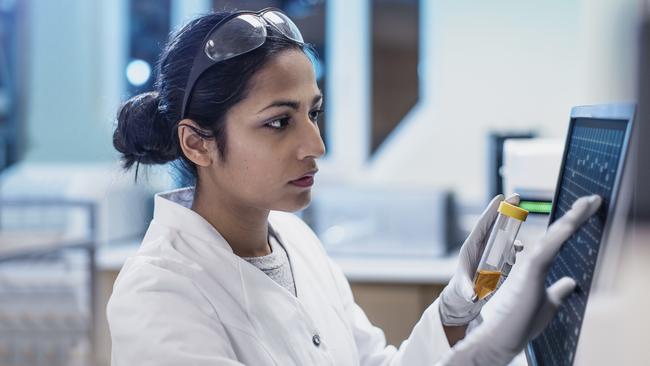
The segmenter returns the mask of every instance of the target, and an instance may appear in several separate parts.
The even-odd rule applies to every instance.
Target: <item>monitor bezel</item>
[[[590,294],[598,280],[599,269],[603,266],[604,254],[608,248],[613,219],[618,214],[620,193],[623,176],[630,153],[630,143],[635,120],[636,106],[632,103],[616,104],[581,106],[572,107],[569,124],[565,140],[565,146],[559,171],[548,225],[552,224],[557,209],[556,205],[559,194],[559,188],[562,180],[568,152],[567,148],[577,119],[586,118],[617,121],[626,120],[625,134],[622,146],[622,152],[618,164],[618,168],[612,188],[612,194],[605,224],[603,230],[601,244],[594,269],[594,279],[590,285]],[[527,344],[525,351],[527,361],[529,366],[541,366],[536,358],[531,339]],[[585,315],[589,306],[589,302],[586,303]],[[580,337],[576,349],[580,349]]]

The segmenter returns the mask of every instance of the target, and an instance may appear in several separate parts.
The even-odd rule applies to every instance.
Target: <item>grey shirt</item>
[[[241,257],[245,260],[261,270],[273,280],[286,289],[295,296],[296,294],[295,284],[292,271],[287,253],[283,245],[279,242],[275,236],[271,233],[269,236],[269,242],[272,252],[268,255],[257,257]]]

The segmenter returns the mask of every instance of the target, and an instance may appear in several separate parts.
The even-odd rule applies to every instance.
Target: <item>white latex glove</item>
[[[551,225],[545,235],[537,244],[530,255],[523,258],[491,300],[494,310],[493,316],[487,318],[444,356],[439,365],[460,365],[467,366],[480,365],[505,366],[524,348],[528,341],[534,338],[543,330],[553,317],[564,299],[574,290],[576,284],[574,280],[568,277],[562,278],[546,289],[544,283],[549,268],[560,247],[583,223],[597,211],[601,203],[601,198],[596,195],[578,199],[567,213]]]
[[[482,214],[477,223],[460,249],[459,260],[455,273],[449,283],[443,290],[440,296],[439,307],[442,324],[449,326],[458,326],[465,325],[478,316],[482,307],[487,301],[489,296],[476,302],[473,279],[491,231],[498,214],[498,206],[504,200],[504,195],[498,195],[492,199]],[[506,198],[507,202],[518,205],[520,198],[516,194]],[[521,248],[520,242],[516,249]],[[514,252],[510,257],[514,259]]]

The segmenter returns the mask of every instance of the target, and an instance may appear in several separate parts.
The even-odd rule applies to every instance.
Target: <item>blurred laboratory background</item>
[[[110,365],[110,341],[104,308],[124,259],[135,252],[153,214],[153,193],[178,187],[168,167],[140,168],[137,184],[133,172],[123,173],[111,141],[118,105],[131,96],[152,89],[155,62],[168,35],[196,15],[219,9],[260,9],[271,5],[283,10],[298,24],[306,41],[313,44],[317,52],[314,65],[327,110],[319,126],[328,151],[319,165],[312,205],[299,214],[314,229],[350,281],[356,299],[373,322],[385,330],[389,343],[399,345],[454,272],[458,248],[489,199],[499,193],[521,193],[522,205],[531,213],[519,236],[524,243],[535,241],[546,228],[558,177],[572,106],[624,102],[638,103],[635,138],[624,188],[630,195],[615,265],[609,267],[610,284],[594,291],[583,328],[581,365],[633,364],[648,357],[648,323],[647,262],[650,258],[650,79],[650,7],[645,0],[354,0],[0,0],[0,366],[37,365]],[[527,364],[522,355],[513,364]]]

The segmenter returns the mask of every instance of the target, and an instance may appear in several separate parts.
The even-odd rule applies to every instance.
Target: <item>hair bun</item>
[[[117,117],[117,127],[113,135],[113,145],[122,155],[124,169],[129,169],[134,163],[147,164],[163,164],[178,158],[180,154],[173,140],[173,135],[169,133],[171,129],[170,123],[159,108],[160,100],[158,92],[148,92],[134,96],[123,104],[119,109]]]

